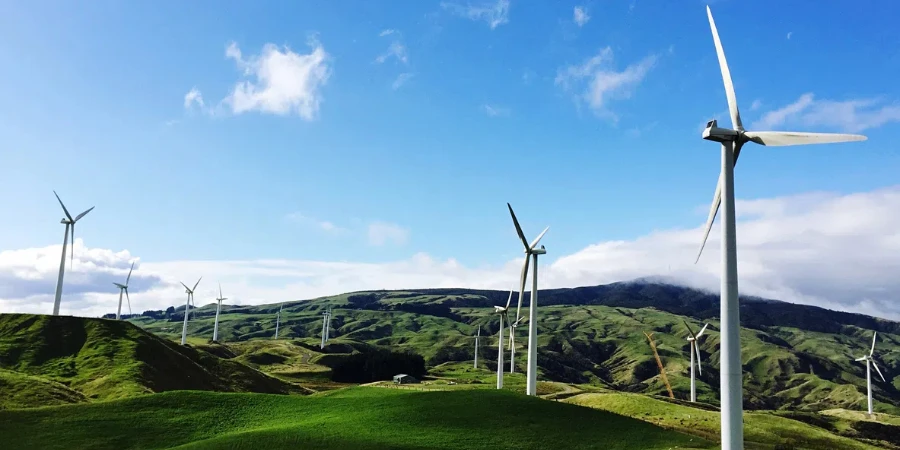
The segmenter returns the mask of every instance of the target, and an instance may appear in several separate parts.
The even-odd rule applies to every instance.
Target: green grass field
[[[444,392],[418,392],[362,386],[304,397],[255,394],[232,394],[191,391],[163,393],[113,401],[22,410],[0,411],[0,432],[6,449],[138,449],[173,448],[196,449],[304,448],[365,449],[531,449],[559,448],[574,449],[616,448],[630,449],[716,448],[711,442],[619,415],[568,404],[490,390],[468,390]]]

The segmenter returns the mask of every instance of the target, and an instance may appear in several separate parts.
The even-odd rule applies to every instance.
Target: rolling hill
[[[689,387],[687,342],[683,319],[698,328],[707,320],[711,326],[700,344],[704,370],[697,383],[699,400],[715,405],[718,401],[718,297],[688,288],[643,282],[633,282],[591,287],[542,291],[539,318],[539,368],[542,379],[610,387],[622,391],[664,394],[656,364],[642,331],[656,331],[657,345],[677,397],[686,398]],[[743,358],[745,377],[745,407],[749,409],[817,411],[838,408],[857,410],[865,407],[865,368],[852,360],[866,351],[874,330],[879,331],[878,356],[888,382],[875,382],[876,411],[900,414],[900,324],[888,320],[765,299],[741,298]],[[481,358],[489,370],[496,359],[495,335],[499,322],[491,306],[505,302],[507,293],[464,289],[431,289],[423,290],[360,292],[284,304],[281,338],[318,342],[321,326],[321,313],[327,307],[334,307],[332,343],[365,343],[421,353],[430,368],[447,362],[472,360],[475,328],[481,324],[484,337]],[[272,338],[277,304],[256,306],[225,306],[219,333],[226,344]],[[136,317],[131,321],[158,335],[175,339],[180,335],[183,309],[166,318]],[[212,333],[214,306],[208,305],[193,312],[189,333],[197,344],[208,341]],[[520,371],[524,368],[525,329],[518,331]]]

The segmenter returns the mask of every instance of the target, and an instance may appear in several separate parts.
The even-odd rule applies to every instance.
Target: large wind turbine
[[[865,140],[865,136],[855,135],[772,131],[760,132],[746,131],[742,124],[730,73],[711,12],[707,6],[707,12],[725,88],[733,129],[719,128],[716,120],[710,121],[702,135],[704,139],[721,143],[721,170],[700,249],[701,253],[721,202],[723,211],[722,230],[722,267],[720,313],[721,327],[721,376],[720,380],[722,449],[727,450],[743,449],[742,410],[742,381],[739,327],[738,283],[735,224],[734,165],[744,144],[750,142],[768,146],[780,146],[844,142]]]
[[[497,389],[502,389],[503,385],[503,371],[504,373],[503,364],[503,335],[504,321],[508,323],[508,311],[510,306],[513,293],[513,290],[511,290],[505,307],[498,306],[494,306],[495,310],[500,316],[500,322],[498,338],[497,378]]]
[[[215,315],[214,328],[213,341],[218,343],[218,328],[220,311],[221,311],[222,302],[228,299],[223,297],[222,293],[221,284],[219,284],[220,294],[218,298],[216,298],[217,302],[216,317]]]
[[[189,315],[189,309],[193,299],[194,291],[202,278],[201,276],[195,284],[193,288],[188,288],[182,281],[181,284],[185,287],[187,295],[187,299],[185,307],[181,345],[185,345],[186,343],[187,328]]]
[[[323,349],[328,339],[329,326],[329,322],[331,313],[329,309],[325,309],[327,310],[323,312],[323,321],[321,339],[320,349]]]
[[[524,295],[525,286],[529,262],[529,257],[533,257],[534,261],[533,274],[533,282],[530,301],[528,326],[529,332],[528,342],[526,395],[536,396],[537,360],[537,308],[538,286],[538,256],[546,253],[545,247],[535,248],[548,229],[549,225],[529,244],[509,203],[507,203],[516,231],[524,246],[526,255],[522,269],[516,323],[520,321],[520,312]]]
[[[695,354],[696,356],[696,369],[699,374],[702,375],[701,362],[698,346],[698,340],[703,334],[708,327],[708,323],[703,326],[699,333],[695,334],[686,321],[683,321],[688,331],[689,335],[688,340],[690,348],[690,375],[691,379],[690,384],[690,402],[696,402],[695,365]]]
[[[874,360],[873,356],[877,334],[877,331],[873,335],[872,345],[869,354],[855,360],[859,362],[865,361],[866,365],[867,385],[868,413],[869,415],[873,415],[873,403],[872,390],[871,371],[871,367],[874,367],[879,376],[884,383],[886,381]]]
[[[87,210],[79,214],[73,219],[71,215],[55,191],[53,191],[66,216],[60,222],[65,225],[64,239],[57,285],[56,289],[54,305],[53,311],[53,315],[59,315],[65,267],[65,258],[68,240],[71,229],[72,246],[71,263],[74,263],[74,250],[75,228],[75,223],[95,208],[93,206]]]
[[[123,292],[128,302],[129,312],[131,315],[130,298],[128,295],[128,283],[134,267],[134,261],[126,279],[125,284],[112,283],[120,289],[120,294],[118,303],[118,307],[116,316],[116,320],[120,320]]]
[[[280,323],[281,312],[283,308],[283,303],[282,303],[276,315],[276,327],[275,332],[274,339],[278,339],[278,335]]]
[[[474,368],[477,369],[478,367],[478,353],[479,347],[480,333],[481,327],[479,324],[475,338],[474,362]]]

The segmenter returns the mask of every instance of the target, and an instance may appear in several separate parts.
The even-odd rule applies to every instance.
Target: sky
[[[116,311],[118,293],[112,282],[123,282],[132,261],[137,261],[130,289],[134,312],[183,303],[184,288],[202,276],[196,303],[211,303],[220,285],[231,303],[260,305],[360,290],[441,287],[509,289],[517,284],[523,251],[505,205],[511,203],[529,240],[549,225],[540,268],[541,288],[594,285],[654,276],[717,293],[719,285],[719,227],[717,222],[700,262],[693,264],[720,167],[720,147],[700,138],[708,119],[729,127],[727,105],[704,2],[621,0],[527,2],[520,0],[321,2],[123,2],[100,0],[77,5],[39,0],[1,3],[0,38],[0,166],[0,312],[51,312],[64,230],[54,189],[73,214],[97,206],[77,224],[73,263],[67,265],[61,313],[93,317]],[[900,196],[898,139],[900,135],[900,37],[892,31],[900,3],[880,0],[863,9],[823,3],[812,9],[802,2],[716,0],[710,3],[727,57],[746,129],[863,133],[867,142],[771,148],[748,144],[736,170],[740,292],[900,320]]]

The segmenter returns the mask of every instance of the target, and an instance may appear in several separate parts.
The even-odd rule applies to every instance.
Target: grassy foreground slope
[[[174,392],[114,401],[24,410],[0,411],[0,435],[15,448],[67,449],[71,448],[128,449],[182,448],[187,449],[313,448],[358,449],[458,449],[599,448],[624,449],[715,448],[714,444],[702,439],[663,429],[641,421],[598,410],[495,391],[414,392],[382,388],[361,387],[304,397],[200,392]]]
[[[204,351],[182,346],[158,337],[124,321],[26,314],[0,314],[0,386],[0,398],[18,398],[16,402],[0,402],[0,407],[15,407],[122,398],[147,393],[186,389],[238,392],[289,393],[299,391],[294,386],[264,374],[240,363],[216,357]]]

